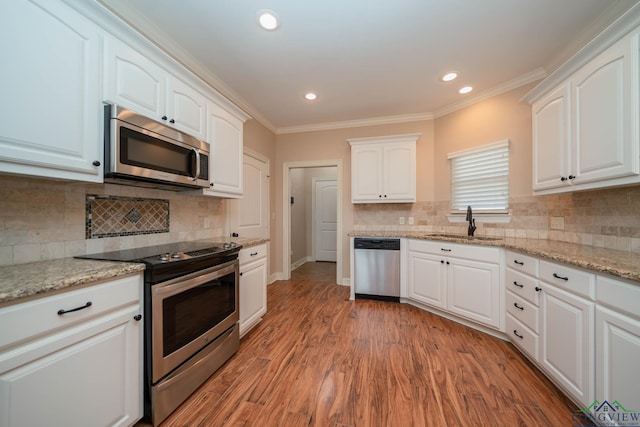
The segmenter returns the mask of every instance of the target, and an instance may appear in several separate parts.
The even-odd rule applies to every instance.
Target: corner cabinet
[[[524,98],[533,102],[533,189],[538,194],[554,193],[636,183],[640,182],[640,93],[638,89],[640,82],[640,31],[636,29],[616,42],[580,68],[559,85],[544,93],[529,95]]]
[[[102,165],[103,160],[102,143],[100,84],[100,28],[61,1],[27,0],[6,3],[0,15],[0,32],[3,42],[0,51],[3,63],[0,84],[0,118],[0,172],[93,182],[103,182]]]
[[[482,247],[473,245],[452,244],[445,242],[422,241],[409,239],[408,243],[407,260],[407,292],[405,296],[417,302],[425,304],[446,312],[491,328],[502,331],[504,322],[501,262],[501,252],[499,248]]]
[[[142,290],[142,274],[137,274],[88,287],[0,308],[0,328],[3,332],[0,336],[0,400],[2,407],[0,414],[0,425],[8,427],[49,425],[54,426],[131,426],[143,416],[143,325],[141,300]]]
[[[268,269],[267,264],[267,244],[260,245],[241,249],[239,254],[240,270],[239,292],[240,324],[240,336],[244,335],[251,329],[258,324],[267,311],[267,292],[266,292]]]
[[[352,203],[408,203],[416,201],[416,143],[420,134],[403,135],[352,139],[347,140],[351,147],[351,167]]]

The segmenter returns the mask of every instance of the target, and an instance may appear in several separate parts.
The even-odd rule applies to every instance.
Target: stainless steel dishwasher
[[[400,290],[400,239],[360,238],[354,238],[354,274],[355,298],[379,299],[399,302]]]

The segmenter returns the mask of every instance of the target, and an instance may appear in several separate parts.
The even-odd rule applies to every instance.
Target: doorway
[[[300,224],[292,224],[296,218],[292,216],[292,207],[299,208],[302,201],[296,194],[292,194],[292,180],[299,179],[299,175],[304,175],[304,170],[316,168],[331,168],[331,173],[325,171],[326,175],[321,178],[330,178],[335,183],[332,188],[325,188],[322,192],[324,197],[332,197],[335,204],[335,213],[327,215],[325,222],[320,228],[335,228],[335,239],[336,284],[342,284],[342,196],[342,159],[332,160],[310,161],[284,163],[283,169],[283,272],[285,281],[291,278],[292,258],[297,258],[293,261],[300,265],[307,260],[315,260],[318,254],[315,243],[318,238],[313,239],[315,217],[313,221],[309,221],[310,225],[305,228],[305,235],[311,236],[305,241],[314,243],[309,243],[310,250],[305,255],[303,261],[299,251]],[[315,184],[310,178],[309,195],[304,198],[309,201],[309,211],[317,211],[312,207],[315,197],[312,189]],[[329,226],[330,221],[326,221],[333,215],[334,219],[333,225]],[[298,251],[298,256],[294,255],[294,248]],[[331,235],[327,233],[325,237]]]

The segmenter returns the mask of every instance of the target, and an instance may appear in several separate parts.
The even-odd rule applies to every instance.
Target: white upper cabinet
[[[563,85],[555,90],[533,105],[533,160],[534,164],[533,171],[533,190],[539,190],[558,187],[567,181],[570,165],[570,130],[569,126],[570,118],[569,85]]]
[[[0,34],[3,41],[0,53],[2,60],[2,78],[0,84],[0,171],[61,179],[101,182],[103,160],[100,97],[100,32],[97,26],[64,3],[40,0],[24,1],[6,2],[0,14]]]
[[[104,64],[105,68],[104,91],[104,99],[130,109],[147,116],[159,120],[165,112],[166,73],[163,69],[141,54],[114,38],[104,38]]]
[[[207,110],[207,127],[208,141],[211,145],[210,170],[210,177],[212,184],[210,189],[204,190],[205,194],[210,195],[231,198],[240,198],[243,193],[243,121],[210,101]]]
[[[537,88],[524,98],[533,102],[533,190],[539,194],[597,188],[636,183],[640,182],[640,139],[639,135],[640,93],[639,42],[640,32],[636,29],[610,46],[601,53],[583,65],[557,86],[543,92]]]
[[[597,180],[622,177],[639,173],[638,128],[638,41],[639,33],[621,40],[576,73],[573,79],[574,107],[574,129],[573,170],[576,177],[574,183],[578,184]]]
[[[351,139],[347,140],[351,146],[352,202],[357,203],[383,203],[416,202],[416,142],[420,134],[392,136]]]
[[[111,102],[132,110],[185,132],[197,138],[205,139],[206,135],[205,121],[206,117],[206,97],[184,81],[171,74],[158,64],[124,43],[112,37],[107,37],[104,41],[104,102]]]

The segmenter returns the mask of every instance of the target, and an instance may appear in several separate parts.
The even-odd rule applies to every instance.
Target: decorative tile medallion
[[[159,199],[133,198],[113,196],[88,195],[86,197],[86,239],[161,233],[169,232],[170,225],[169,208],[169,200]]]

